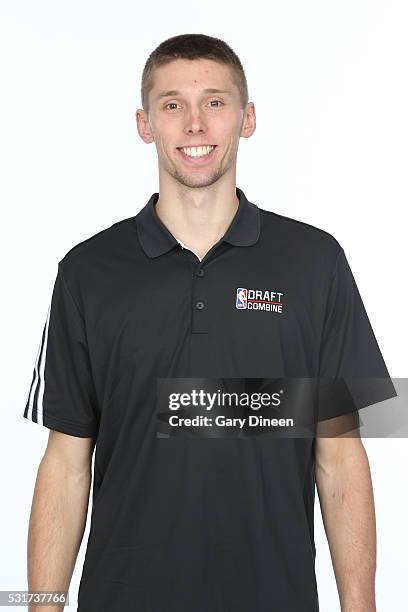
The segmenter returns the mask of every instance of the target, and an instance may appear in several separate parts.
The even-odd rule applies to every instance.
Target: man
[[[211,408],[181,404],[164,411],[161,401],[171,389],[179,399],[192,398],[197,383],[209,398],[220,382],[246,390],[263,379],[269,388],[286,378],[389,376],[344,253],[336,239],[327,232],[258,207],[235,185],[239,138],[250,138],[256,127],[254,103],[248,101],[247,81],[239,58],[225,42],[205,35],[180,35],[163,42],[148,58],[142,77],[142,108],[136,111],[137,129],[143,142],[156,144],[159,166],[159,190],[135,216],[117,223],[73,247],[60,262],[24,416],[51,429],[48,445],[39,468],[29,526],[28,561],[29,590],[67,590],[85,526],[91,478],[91,458],[95,447],[91,527],[78,597],[78,611],[199,612],[316,612],[319,608],[314,567],[313,508],[316,481],[343,612],[375,612],[375,527],[373,499],[368,460],[360,437],[270,436],[235,425],[223,431],[213,425]],[[337,417],[352,410],[345,402],[335,409],[321,402],[321,418]],[[279,403],[286,388],[277,387],[274,397]]]

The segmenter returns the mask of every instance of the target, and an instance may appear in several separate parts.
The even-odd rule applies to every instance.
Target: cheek
[[[174,150],[176,145],[172,144],[174,142],[174,138],[172,139],[168,136],[166,134],[160,133],[160,136],[157,137],[156,142],[159,156],[168,156],[172,154]]]
[[[157,119],[153,122],[152,129],[154,136],[155,140],[158,144],[161,150],[166,149],[177,146],[177,145],[173,143],[177,143],[177,139],[180,139],[180,127],[179,123],[173,118],[172,122],[168,119],[164,121],[161,121]]]
[[[237,124],[235,117],[231,118],[226,117],[219,120],[211,127],[211,131],[214,130],[214,135],[218,138],[219,142],[223,141],[227,143],[230,142],[234,142],[239,139],[240,129],[240,125]]]

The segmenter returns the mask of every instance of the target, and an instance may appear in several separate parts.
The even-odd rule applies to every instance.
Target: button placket
[[[206,286],[204,279],[205,273],[202,267],[197,269],[195,276],[198,278],[193,279],[193,289],[192,312],[192,333],[208,333],[208,317],[207,313]]]

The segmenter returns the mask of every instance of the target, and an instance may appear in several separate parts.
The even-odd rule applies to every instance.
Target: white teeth
[[[202,146],[198,147],[183,147],[182,150],[185,154],[191,157],[199,157],[204,156],[210,153],[214,148],[214,146]]]

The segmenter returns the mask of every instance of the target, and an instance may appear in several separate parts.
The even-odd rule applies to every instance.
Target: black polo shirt
[[[191,380],[213,390],[221,380],[235,388],[244,381],[277,380],[287,377],[389,377],[344,252],[335,238],[325,231],[258,207],[238,187],[239,207],[226,233],[201,260],[171,234],[154,210],[159,194],[155,192],[137,215],[118,222],[73,247],[60,262],[24,412],[25,418],[70,435],[96,438],[91,525],[79,593],[79,611],[218,612],[315,612],[319,610],[314,565],[313,511],[315,494],[313,437],[273,437],[262,435],[260,428],[244,436],[239,427],[219,428],[168,425],[157,397],[167,388],[191,391]],[[376,402],[388,396],[380,391]]]

